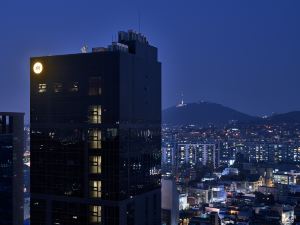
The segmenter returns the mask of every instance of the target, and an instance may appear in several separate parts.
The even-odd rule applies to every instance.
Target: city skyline
[[[251,1],[237,2],[232,1],[192,2],[188,5],[174,0],[172,4],[155,1],[149,3],[136,1],[132,4],[125,5],[120,2],[110,3],[93,1],[85,5],[77,1],[39,3],[35,1],[14,3],[5,2],[0,10],[1,20],[0,24],[5,31],[2,37],[2,46],[0,74],[0,100],[6,102],[5,106],[1,106],[1,111],[17,111],[25,112],[27,122],[29,110],[29,57],[34,56],[64,54],[68,52],[79,53],[82,46],[87,44],[90,48],[100,46],[114,39],[114,31],[132,29],[139,30],[149,37],[150,41],[160,49],[159,60],[165,65],[162,69],[163,79],[163,109],[178,103],[183,92],[186,103],[204,100],[219,103],[224,105],[252,115],[260,115],[300,110],[300,106],[297,100],[297,85],[300,81],[298,74],[300,70],[298,63],[300,45],[299,41],[300,31],[296,28],[300,17],[298,10],[300,6],[299,2],[264,1],[259,3]],[[182,17],[178,17],[179,10]],[[18,13],[18,17],[13,16]]]
[[[300,225],[300,103],[299,99],[300,67],[300,1],[263,0],[158,1],[141,1],[58,0],[46,1],[31,0],[27,1],[4,1],[0,8],[1,47],[0,58],[0,202],[0,225],[223,225],[227,224],[250,225]]]

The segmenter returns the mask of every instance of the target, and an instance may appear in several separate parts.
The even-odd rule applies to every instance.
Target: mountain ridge
[[[170,107],[162,111],[162,120],[164,124],[177,125],[187,125],[191,124],[204,126],[211,125],[216,125],[216,126],[228,124],[231,121],[235,121],[243,123],[253,122],[256,123],[260,122],[277,123],[300,123],[300,111],[294,111],[286,113],[277,114],[264,118],[250,115],[220,104],[216,103],[207,102],[201,101],[202,102],[190,103],[184,104],[183,102],[175,106]]]

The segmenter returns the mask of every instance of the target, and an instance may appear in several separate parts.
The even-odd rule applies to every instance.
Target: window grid
[[[90,197],[93,198],[101,198],[101,181],[97,181],[93,180],[94,181],[90,181]]]
[[[43,83],[42,84],[38,84],[38,92],[41,93],[45,93],[47,90],[47,84]]]
[[[63,87],[62,83],[55,83],[54,86],[54,91],[55,93],[59,93],[62,92]]]
[[[102,90],[101,89],[101,77],[91,77],[89,80],[89,95],[92,96],[97,96],[101,95]]]
[[[98,129],[92,129],[90,130],[89,131],[89,148],[92,149],[101,149],[101,131]]]
[[[101,106],[99,105],[93,105],[89,107],[88,118],[89,116],[89,123],[96,124],[101,124]]]
[[[90,173],[95,174],[101,174],[101,156],[90,156]]]
[[[97,206],[93,205],[94,206],[90,206],[90,222],[93,223],[101,223],[101,206]]]

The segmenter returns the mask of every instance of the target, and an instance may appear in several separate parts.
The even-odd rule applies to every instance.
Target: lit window
[[[101,77],[91,77],[89,80],[89,95],[92,96],[97,96],[101,95]]]
[[[54,92],[57,93],[62,92],[63,86],[61,83],[55,83],[54,86]]]
[[[93,106],[89,106],[88,117],[90,123],[95,124],[100,124],[101,122],[101,106],[99,105],[91,105]]]
[[[89,131],[89,148],[92,149],[101,149],[101,131],[97,129],[92,129],[90,130]]]
[[[93,198],[101,198],[101,181],[90,181],[90,197]]]
[[[100,223],[101,221],[101,206],[90,206],[90,222],[93,223]]]
[[[38,92],[41,93],[45,93],[47,90],[47,84],[38,84]]]
[[[79,87],[78,82],[74,82],[71,87],[70,91],[73,92],[78,92],[79,91]]]
[[[95,174],[100,174],[101,172],[101,156],[90,156],[90,173]]]

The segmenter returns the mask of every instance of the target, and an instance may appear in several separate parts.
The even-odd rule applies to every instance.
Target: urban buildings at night
[[[206,126],[188,125],[174,126],[170,124],[163,125],[162,134],[162,174],[175,182],[177,186],[178,194],[176,201],[179,205],[179,225],[207,224],[284,224],[291,225],[300,222],[299,206],[300,182],[299,152],[300,146],[300,123],[292,122],[275,123],[258,119],[258,121],[243,123],[230,121],[222,126]],[[219,157],[213,157],[210,163],[204,163],[211,157],[204,157],[205,154]]]
[[[23,131],[24,129],[24,113],[2,113],[1,111],[0,116],[0,225],[23,225],[23,181],[23,164],[22,157],[23,159],[24,137]]]
[[[300,1],[271,0],[267,1],[157,1],[70,1],[52,0],[48,1],[1,1],[0,14],[1,39],[0,70],[0,225],[300,225],[300,103],[299,99],[300,67]],[[117,31],[129,27],[136,30]]]
[[[31,70],[30,106],[31,114],[31,146],[31,225],[69,224],[112,225],[161,225],[161,201],[160,178],[161,152],[161,65],[157,58],[157,48],[150,45],[145,37],[139,33],[129,31],[118,33],[118,41],[105,48],[93,48],[91,53],[85,50],[80,54],[37,57],[31,58],[30,66]]]

